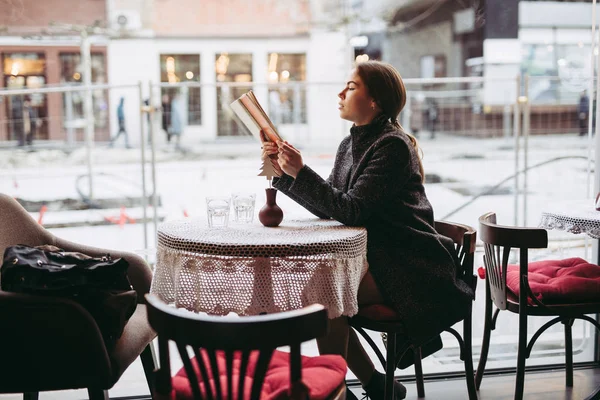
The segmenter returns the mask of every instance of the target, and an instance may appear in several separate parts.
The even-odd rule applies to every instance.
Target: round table
[[[366,229],[359,227],[347,227],[335,221],[317,219],[284,221],[278,228],[268,228],[258,224],[231,224],[225,228],[209,228],[204,219],[186,219],[161,224],[158,229],[157,259],[151,291],[161,297],[165,301],[192,311],[223,315],[233,312],[239,315],[253,315],[298,309],[311,304],[320,303],[327,307],[330,319],[343,315],[352,316],[358,312],[357,294],[359,284],[367,270],[366,251],[367,236]]]
[[[542,213],[542,217],[539,225],[541,228],[563,230],[571,233],[578,234],[583,233],[595,239],[600,239],[600,211],[595,210],[594,201],[588,199],[586,200],[580,200],[561,203],[557,203]]]

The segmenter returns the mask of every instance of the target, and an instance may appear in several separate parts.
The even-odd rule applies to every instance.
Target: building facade
[[[191,0],[83,0],[77,3],[82,6],[73,13],[67,0],[52,0],[43,4],[30,0],[23,2],[23,7],[0,20],[5,32],[0,38],[0,53],[3,57],[2,86],[12,88],[62,84],[80,85],[83,72],[78,54],[80,39],[78,32],[64,30],[65,24],[99,28],[91,31],[92,55],[92,82],[117,86],[142,84],[142,99],[162,109],[165,115],[155,119],[157,131],[175,129],[173,120],[181,121],[184,141],[195,142],[238,139],[248,135],[234,120],[228,105],[243,92],[252,88],[285,137],[307,145],[318,142],[339,140],[343,127],[336,113],[336,96],[352,62],[345,32],[331,27],[339,12],[338,1],[210,0],[200,2]],[[128,131],[138,133],[143,122],[139,116],[140,96],[133,88],[116,88],[94,93],[95,138],[102,141],[118,130],[117,107],[123,97]],[[47,94],[34,101],[43,122],[36,136],[40,139],[63,140],[81,119],[81,102],[78,95]],[[14,140],[19,134],[10,124],[6,124],[0,134],[1,140]],[[19,115],[18,105],[7,104],[0,106],[5,116]],[[310,132],[336,132],[324,137],[312,137]],[[41,7],[45,9],[32,20],[26,17]],[[139,134],[129,136],[133,143],[140,140]],[[64,31],[57,35],[57,21]]]
[[[581,94],[590,85],[592,74],[591,23],[592,7],[591,1],[555,1],[487,0],[480,2],[430,1],[403,0],[394,4],[387,0],[380,0],[379,9],[387,9],[385,36],[380,51],[382,59],[395,65],[406,80],[458,77],[484,77],[484,85],[462,84],[429,85],[423,84],[409,85],[409,93],[413,92],[411,119],[426,119],[428,105],[434,102],[439,106],[438,117],[439,129],[460,134],[492,136],[506,134],[507,105],[514,105],[519,96],[527,94],[531,107],[531,133],[562,133],[578,131],[577,105]],[[418,128],[423,125],[422,121],[408,122]],[[450,97],[453,90],[456,97]]]

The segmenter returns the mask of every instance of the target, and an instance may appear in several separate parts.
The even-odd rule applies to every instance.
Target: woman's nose
[[[344,95],[344,91],[340,91],[342,92],[338,93],[338,97],[341,99],[343,99]]]

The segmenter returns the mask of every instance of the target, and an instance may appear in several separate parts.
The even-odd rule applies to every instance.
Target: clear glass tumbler
[[[232,199],[234,214],[234,218],[235,222],[244,223],[252,223],[254,215],[255,201],[256,195],[252,193],[232,193]]]
[[[230,209],[230,197],[206,197],[207,208],[207,212],[208,222],[209,227],[227,227],[228,225]]]

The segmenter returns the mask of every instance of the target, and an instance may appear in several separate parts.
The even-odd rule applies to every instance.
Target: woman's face
[[[369,95],[368,90],[358,74],[356,69],[353,69],[347,82],[345,88],[337,95],[340,99],[339,104],[340,118],[353,122],[357,125],[364,125],[370,123],[377,113],[377,107],[373,98]]]

